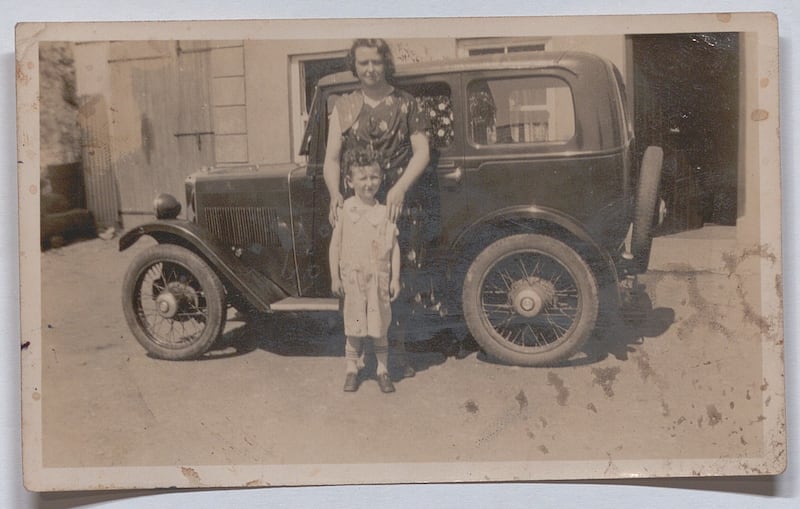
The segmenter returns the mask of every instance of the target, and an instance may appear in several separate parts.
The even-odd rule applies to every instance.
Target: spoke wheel
[[[474,337],[491,356],[508,363],[531,366],[548,365],[567,359],[579,349],[592,332],[597,320],[599,299],[596,281],[585,261],[567,245],[550,237],[534,234],[525,234],[506,237],[493,243],[477,256],[467,272],[463,289],[463,302],[466,321]]]
[[[182,247],[171,245],[156,245],[139,254],[133,261],[125,276],[123,287],[123,308],[127,322],[139,343],[153,356],[164,359],[179,360],[195,358],[206,352],[224,329],[226,305],[224,287],[216,275],[200,257]]]

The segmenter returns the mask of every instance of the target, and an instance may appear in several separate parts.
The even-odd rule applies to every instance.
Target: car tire
[[[227,309],[224,287],[219,278],[202,258],[183,247],[167,244],[159,244],[139,253],[133,260],[124,277],[122,303],[126,321],[138,342],[154,357],[169,360],[185,360],[197,358],[208,350],[224,329]]]
[[[656,146],[648,146],[643,155],[635,206],[631,242],[631,253],[633,257],[633,264],[637,273],[643,273],[647,271],[652,243],[652,230],[654,226],[657,207],[663,160],[663,150]]]
[[[537,234],[520,234],[503,238],[492,243],[477,256],[466,273],[462,293],[464,315],[471,334],[488,355],[505,363],[527,366],[546,366],[564,361],[576,353],[592,333],[597,322],[599,309],[599,290],[593,273],[581,256],[566,244],[554,238]]]

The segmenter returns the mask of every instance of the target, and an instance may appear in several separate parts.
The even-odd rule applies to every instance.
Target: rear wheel
[[[196,358],[206,352],[221,333],[225,325],[226,307],[224,287],[218,277],[200,257],[186,249],[175,245],[159,244],[148,249],[135,257],[125,276],[123,286],[123,309],[127,323],[139,343],[153,356],[164,359],[181,360]]]
[[[571,357],[591,335],[597,322],[599,303],[597,283],[588,265],[572,248],[553,238],[536,234],[521,234],[503,238],[490,245],[476,257],[467,272],[462,292],[464,313],[467,324],[475,339],[489,355],[507,363],[529,366],[539,366],[553,364]]]

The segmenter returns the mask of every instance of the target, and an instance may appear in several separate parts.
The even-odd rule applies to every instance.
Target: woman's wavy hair
[[[369,38],[355,39],[346,57],[346,62],[353,75],[357,77],[356,69],[355,54],[357,48],[362,47],[373,48],[377,49],[378,53],[382,58],[384,66],[384,74],[387,81],[391,81],[395,73],[395,65],[391,50],[387,42],[383,39]]]

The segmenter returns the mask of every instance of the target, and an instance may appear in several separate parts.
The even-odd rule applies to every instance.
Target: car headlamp
[[[173,219],[177,217],[181,210],[181,204],[175,197],[167,193],[162,193],[155,199],[154,204],[155,212],[157,219]]]

